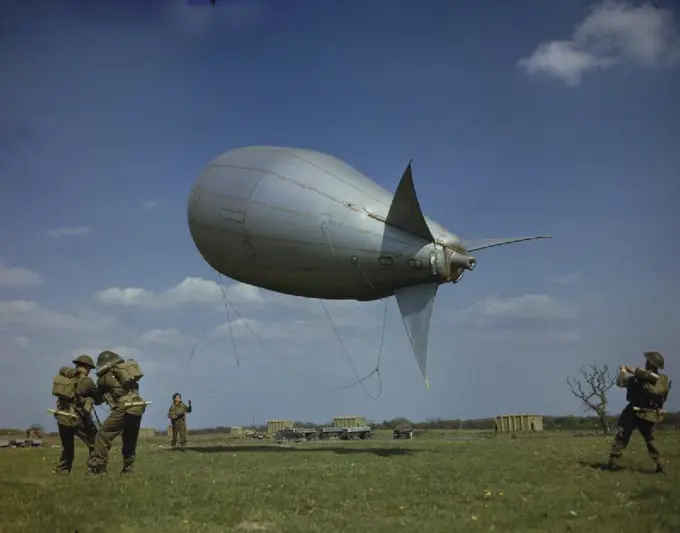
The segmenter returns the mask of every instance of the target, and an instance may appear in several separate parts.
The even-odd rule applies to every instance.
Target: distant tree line
[[[368,422],[373,429],[386,429],[391,430],[402,424],[409,424],[416,430],[454,430],[458,429],[471,430],[494,431],[495,418],[465,419],[452,419],[428,418],[424,421],[411,421],[403,417],[396,417],[388,420]],[[601,418],[597,416],[543,416],[544,430],[601,430]],[[680,429],[680,411],[666,413],[663,420],[658,426],[660,430],[671,428]],[[230,426],[217,426],[210,428],[189,428],[192,434],[224,434],[232,431]],[[322,423],[322,424],[306,421],[295,421],[294,426],[299,427],[316,428],[332,426],[332,422]],[[0,435],[24,435],[27,430],[15,428],[0,428]],[[610,428],[616,428],[618,417],[606,415],[605,420]],[[243,426],[243,429],[249,429],[264,433],[267,425],[257,425],[255,426]],[[166,430],[156,432],[164,436]],[[42,434],[56,435],[55,432]]]
[[[374,429],[386,429],[391,430],[402,424],[409,424],[416,430],[457,430],[455,429],[490,431],[494,431],[495,418],[463,419],[452,419],[428,418],[424,421],[411,421],[403,417],[396,417],[392,419],[381,421],[372,421],[368,424]],[[597,416],[543,416],[544,430],[600,430],[602,426],[601,418]],[[676,412],[666,413],[663,422],[658,425],[659,429],[670,428],[680,428],[680,411]],[[214,428],[191,429],[192,434],[223,434],[230,431],[229,427],[219,426]],[[294,427],[317,428],[332,426],[332,421],[324,423],[318,423],[307,421],[294,421]],[[618,416],[606,416],[605,419],[610,428],[616,428]],[[257,425],[255,426],[243,426],[243,429],[249,429],[261,432],[266,431],[266,425]]]

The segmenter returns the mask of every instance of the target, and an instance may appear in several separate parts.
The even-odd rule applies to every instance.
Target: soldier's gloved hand
[[[192,403],[191,400],[188,400],[188,404],[190,407]]]

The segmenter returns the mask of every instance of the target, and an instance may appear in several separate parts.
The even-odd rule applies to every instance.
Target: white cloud
[[[156,329],[145,332],[139,338],[139,342],[146,344],[155,344],[171,346],[182,344],[187,342],[188,338],[176,329],[172,328],[170,329]]]
[[[187,277],[181,283],[164,291],[157,292],[135,287],[121,288],[115,287],[96,292],[93,297],[98,302],[104,305],[134,307],[153,309],[171,309],[186,305],[210,305],[220,312],[224,312],[225,299],[218,283],[198,277]],[[237,306],[244,304],[261,308],[265,304],[284,307],[314,314],[324,313],[318,299],[307,298],[283,294],[259,288],[245,283],[236,282],[229,285],[222,284],[229,301]],[[324,303],[334,318],[344,322],[351,321],[357,322],[356,312],[370,307],[371,303],[348,300],[331,300]]]
[[[565,285],[574,284],[580,282],[582,278],[581,274],[577,273],[571,273],[563,275],[555,277],[551,281],[554,283]]]
[[[561,80],[572,86],[579,85],[584,74],[592,70],[611,67],[625,61],[630,62],[644,68],[659,68],[680,65],[680,35],[675,24],[673,12],[667,9],[657,8],[648,3],[638,7],[625,2],[604,1],[593,8],[590,14],[575,28],[571,40],[558,40],[540,44],[531,56],[521,59],[517,64],[531,74],[541,73]]]
[[[528,294],[522,296],[505,298],[491,297],[476,302],[466,309],[455,314],[454,320],[467,324],[480,326],[499,325],[514,321],[541,323],[577,318],[576,312],[567,304],[549,295],[543,294]]]
[[[49,237],[56,238],[60,238],[66,236],[88,236],[91,232],[90,228],[86,226],[64,226],[62,227],[56,228],[48,231],[47,233]]]
[[[37,286],[42,284],[42,280],[39,274],[29,269],[14,267],[4,267],[2,262],[0,262],[0,286],[12,287],[33,286]]]
[[[155,292],[140,288],[111,288],[95,293],[94,298],[102,304],[159,309],[167,309],[189,304],[223,304],[223,296],[219,285],[215,282],[197,277],[187,277],[180,284],[161,292]],[[223,287],[229,299],[235,303],[264,303],[264,298],[257,287],[241,283],[237,283]]]
[[[85,311],[81,314],[75,314],[58,311],[46,308],[34,301],[16,300],[0,301],[0,325],[22,326],[33,329],[53,329],[73,331],[81,331],[104,330],[110,328],[113,324],[113,320],[90,311]]]
[[[526,69],[529,74],[533,74],[541,72],[547,75],[563,79],[569,85],[574,86],[580,84],[583,74],[587,71],[610,66],[616,62],[611,58],[599,58],[587,52],[578,50],[572,42],[555,41],[548,43],[542,43],[530,58],[521,59],[518,64]]]

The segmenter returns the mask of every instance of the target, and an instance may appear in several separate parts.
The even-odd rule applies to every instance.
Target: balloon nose
[[[463,253],[457,251],[453,251],[450,256],[450,264],[453,270],[461,268],[472,271],[476,265],[476,259],[473,257]]]

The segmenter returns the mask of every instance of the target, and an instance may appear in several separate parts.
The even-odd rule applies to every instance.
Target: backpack
[[[77,372],[73,369],[66,367],[62,367],[53,379],[52,395],[62,400],[69,402],[75,401],[76,395],[76,388],[77,380],[74,378],[77,376]]]
[[[668,377],[662,374],[655,384],[647,384],[646,389],[651,401],[657,408],[662,409],[667,397],[670,387]]]
[[[668,395],[670,389],[670,385],[667,375],[661,374],[655,384],[643,381],[637,378],[633,378],[629,387],[627,396],[627,400],[637,406],[647,409],[662,409]]]
[[[665,403],[666,402],[671,388],[672,382],[672,380],[669,380],[668,386],[663,397],[663,403]]]
[[[123,386],[131,382],[137,382],[142,379],[144,375],[137,361],[133,359],[128,359],[118,364],[112,369],[116,378],[121,384]]]

